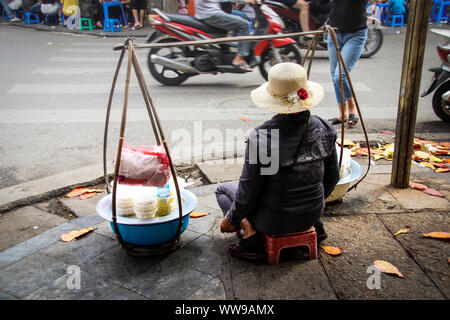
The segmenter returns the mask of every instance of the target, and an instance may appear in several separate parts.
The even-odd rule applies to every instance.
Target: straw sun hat
[[[254,103],[261,108],[275,113],[286,114],[302,112],[308,110],[318,104],[323,99],[324,93],[323,87],[319,84],[307,80],[307,72],[301,65],[289,62],[277,64],[270,69],[268,76],[269,81],[263,84],[259,87],[251,92],[251,97]]]

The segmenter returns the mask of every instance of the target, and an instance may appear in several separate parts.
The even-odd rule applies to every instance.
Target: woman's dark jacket
[[[309,228],[319,220],[323,212],[326,197],[331,193],[339,179],[339,173],[336,149],[335,150],[336,133],[335,129],[320,117],[313,116],[308,111],[297,114],[279,114],[253,130],[248,139],[243,170],[239,182],[236,198],[226,216],[231,225],[238,225],[243,218],[247,218],[257,231],[277,235],[301,231]],[[249,161],[249,150],[255,150],[256,146],[270,146],[273,134],[273,129],[279,129],[279,148],[272,142],[272,152],[279,152],[279,170],[273,175],[261,175],[262,169],[271,165],[262,165],[260,161]]]
[[[333,0],[331,9],[329,25],[338,28],[338,32],[343,33],[353,33],[367,28],[367,0]]]

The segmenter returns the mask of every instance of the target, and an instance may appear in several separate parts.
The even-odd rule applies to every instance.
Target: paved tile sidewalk
[[[215,184],[192,189],[198,198],[197,211],[209,211],[208,216],[190,220],[188,228],[183,235],[182,247],[169,255],[150,259],[142,259],[129,256],[120,246],[107,222],[95,214],[95,205],[102,194],[86,202],[76,199],[59,199],[79,217],[53,227],[37,235],[16,231],[27,239],[0,252],[0,299],[178,299],[183,300],[216,299],[327,299],[448,299],[450,295],[450,283],[448,260],[450,253],[450,243],[421,237],[422,232],[449,231],[448,206],[449,186],[447,175],[429,175],[427,171],[413,171],[414,179],[441,190],[448,198],[437,198],[409,189],[400,190],[390,187],[390,173],[372,173],[357,188],[346,195],[343,202],[327,208],[323,218],[329,238],[323,244],[343,247],[344,253],[336,258],[320,252],[317,260],[305,260],[305,252],[300,249],[283,250],[279,266],[268,265],[262,261],[250,262],[229,257],[225,248],[236,240],[234,234],[222,234],[219,229],[222,214],[215,200]],[[366,270],[375,260],[386,260],[397,266],[406,278],[381,274],[381,290],[369,290],[366,282],[370,275]],[[62,233],[90,225],[98,229],[81,239],[67,243],[60,242],[59,238]],[[41,203],[6,213],[0,220],[0,230],[3,219],[45,208]],[[69,289],[72,266],[80,267],[81,289]],[[394,233],[408,224],[412,228],[410,233],[393,237]],[[417,207],[421,203],[426,206]]]

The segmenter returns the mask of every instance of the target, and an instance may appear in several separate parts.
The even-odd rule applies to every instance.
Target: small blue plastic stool
[[[56,14],[43,14],[44,20],[44,24],[47,25],[58,25],[59,23],[59,16]]]
[[[109,13],[109,8],[115,6],[121,7],[120,8],[121,12],[120,19],[123,25],[127,25],[128,23],[126,16],[123,9],[122,3],[119,1],[115,1],[105,2],[105,0],[102,4],[104,13],[104,19],[106,20],[110,20]]]
[[[436,23],[440,23],[442,21],[447,21],[448,19],[447,14],[447,10],[448,10],[447,6],[450,5],[450,1],[439,1],[439,10],[437,13],[436,19]]]
[[[397,26],[403,27],[404,23],[404,19],[403,15],[392,15],[390,16],[391,20],[391,26],[393,29],[396,25]],[[396,21],[399,20],[399,22]]]
[[[39,17],[36,13],[26,12],[25,13],[25,20],[26,24],[30,24],[35,23],[40,24]]]
[[[121,27],[120,22],[118,19],[105,19],[104,22],[103,31],[110,31],[113,33],[116,31],[121,31]]]

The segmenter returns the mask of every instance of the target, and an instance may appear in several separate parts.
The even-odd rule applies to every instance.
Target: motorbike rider
[[[286,6],[294,8],[299,10],[299,19],[302,31],[306,32],[310,31],[309,22],[309,11],[310,7],[308,2],[304,0],[274,0],[276,1],[285,4]],[[309,35],[305,37],[313,37]]]
[[[220,5],[221,2],[229,2],[229,0],[195,0],[195,17],[204,23],[213,27],[228,30],[232,30],[235,36],[245,36],[249,35],[249,25],[248,21],[241,17],[236,15],[225,13],[222,9]],[[238,42],[238,51],[231,64],[243,72],[249,72],[253,70],[246,62],[245,57],[249,55],[251,44],[250,42]],[[254,4],[256,0],[241,0],[237,2]]]

